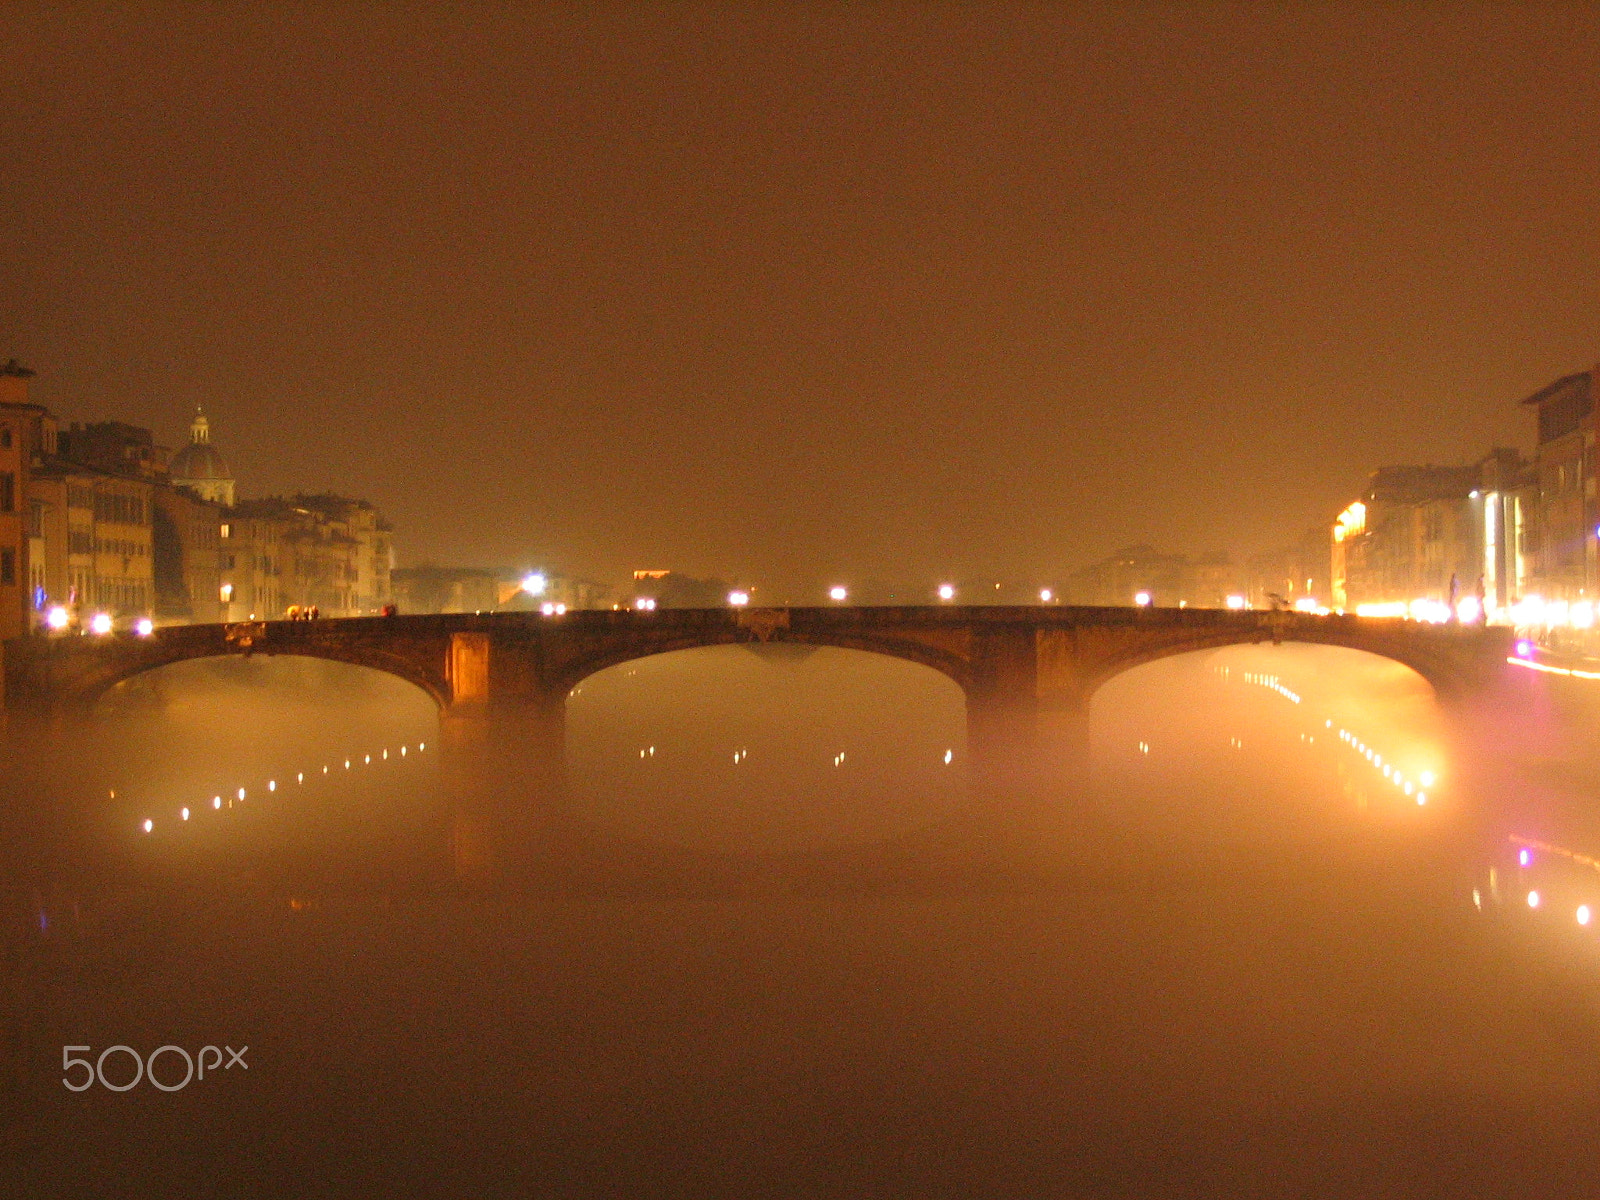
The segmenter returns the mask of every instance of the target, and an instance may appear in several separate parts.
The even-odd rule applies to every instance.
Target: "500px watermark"
[[[244,1057],[249,1046],[235,1050],[231,1047],[203,1046],[195,1057],[178,1045],[164,1045],[152,1051],[144,1059],[130,1046],[119,1044],[103,1049],[96,1060],[73,1056],[76,1051],[93,1052],[89,1045],[63,1046],[63,1085],[73,1092],[84,1092],[98,1080],[102,1087],[114,1092],[128,1092],[144,1079],[161,1091],[172,1092],[182,1090],[194,1079],[204,1080],[208,1069],[215,1075],[218,1069],[227,1070],[237,1066],[249,1070]],[[156,1075],[156,1063],[165,1055],[172,1061],[180,1057],[184,1065],[184,1075],[176,1082],[164,1082]],[[121,1058],[114,1055],[132,1059],[133,1076],[126,1082],[113,1082],[107,1079],[105,1069],[109,1057],[115,1066],[120,1066]],[[175,1062],[170,1066],[163,1066],[163,1073],[170,1077],[177,1075]],[[126,1074],[126,1069],[116,1069],[113,1074],[120,1078]],[[74,1068],[82,1068],[82,1074],[74,1080]],[[223,1062],[223,1048],[229,1057]]]

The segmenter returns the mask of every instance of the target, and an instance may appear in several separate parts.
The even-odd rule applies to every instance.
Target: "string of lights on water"
[[[1433,787],[1437,780],[1437,772],[1427,767],[1416,769],[1410,774],[1377,750],[1353,730],[1336,724],[1332,717],[1324,717],[1321,728],[1323,733],[1334,733],[1356,762],[1365,763],[1379,777],[1405,797],[1413,798],[1418,806],[1426,806],[1429,798],[1426,789]],[[1303,696],[1285,684],[1278,674],[1247,671],[1235,672],[1230,666],[1214,668],[1216,674],[1227,683],[1236,677],[1246,685],[1260,687],[1296,706],[1303,705]],[[1316,744],[1317,731],[1314,724],[1299,734],[1300,740],[1309,747]],[[1137,750],[1143,755],[1150,754],[1150,743],[1140,739]],[[1231,735],[1229,742],[1231,748],[1243,749],[1242,739]]]
[[[155,815],[147,815],[139,820],[137,828],[147,836],[174,822],[180,827],[197,826],[200,819],[210,812],[224,816],[245,803],[253,792],[248,786],[238,786],[214,793],[208,801],[196,801],[195,806],[180,805],[175,809],[167,809],[159,822]],[[332,777],[336,770],[340,773],[387,762],[415,761],[416,756],[427,752],[427,743],[419,741],[413,749],[410,743],[402,744],[392,756],[389,748],[380,748],[376,757],[370,752],[337,759],[310,772],[299,770],[293,773],[293,789],[305,788],[308,778],[313,786],[321,777]],[[280,791],[278,776],[268,777],[264,785],[265,792],[272,796]],[[285,792],[289,789],[289,772],[283,774]],[[117,794],[113,788],[109,796],[114,800]]]
[[[1600,930],[1594,918],[1600,911],[1600,859],[1544,840],[1513,833],[1506,836],[1511,862],[1504,868],[1494,864],[1486,868],[1485,885],[1471,889],[1472,904],[1480,912],[1497,909],[1531,918],[1569,920],[1579,928]],[[1358,733],[1324,717],[1322,730],[1335,732],[1343,749],[1356,763],[1362,763],[1406,797],[1413,797],[1418,807],[1428,804],[1428,790],[1437,784],[1437,772],[1423,767],[1410,776]],[[1286,686],[1278,675],[1240,671],[1242,682],[1266,689],[1299,706],[1303,697]],[[1600,679],[1600,672],[1551,667],[1520,657],[1507,660],[1516,665],[1584,679]],[[1305,731],[1299,737],[1310,745],[1315,741],[1315,732]],[[1149,743],[1141,740],[1138,744],[1140,754],[1150,753]],[[1234,673],[1223,666],[1216,672],[1226,680]],[[1518,646],[1519,655],[1529,655],[1531,647]],[[1229,740],[1238,749],[1239,738]]]

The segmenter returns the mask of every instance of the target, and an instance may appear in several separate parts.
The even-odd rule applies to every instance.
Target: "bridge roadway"
[[[293,654],[335,660],[390,672],[425,690],[440,708],[444,783],[453,814],[457,863],[465,875],[494,875],[515,865],[521,848],[549,841],[564,821],[565,700],[576,685],[596,671],[636,658],[688,648],[754,641],[780,641],[863,650],[921,663],[955,680],[967,699],[969,773],[976,812],[997,820],[1069,797],[1087,769],[1089,705],[1096,688],[1122,671],[1170,654],[1265,641],[1299,641],[1349,647],[1397,660],[1422,674],[1447,706],[1491,689],[1505,676],[1512,634],[1504,629],[1334,615],[1202,609],[972,606],[751,608],[430,615],[166,627],[149,636],[38,636],[4,643],[5,708],[61,720],[87,718],[97,698],[120,681],[171,663],[230,654]]]

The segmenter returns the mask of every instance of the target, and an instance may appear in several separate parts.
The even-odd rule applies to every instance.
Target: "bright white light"
[[[407,752],[407,747],[403,745],[400,749],[400,753],[402,757],[406,756]]]
[[[70,614],[64,606],[57,605],[49,608],[46,618],[46,623],[52,630],[61,630],[66,628],[70,622]]]
[[[523,591],[532,596],[540,596],[544,594],[547,588],[548,582],[544,574],[540,572],[532,572],[524,577],[521,585]]]
[[[1540,903],[1540,897],[1538,892],[1536,890],[1528,892],[1527,903],[1530,908],[1537,908]]]
[[[654,611],[658,605],[654,598],[638,598],[634,606],[636,610],[647,611]]]
[[[237,792],[237,800],[243,801],[246,797],[246,790],[243,788],[239,788]]]
[[[143,823],[142,827],[144,832],[148,834],[152,832],[153,828],[153,822],[147,818]]]
[[[937,594],[940,600],[947,602],[953,599],[955,595],[955,589],[953,585],[947,583],[942,584],[938,587]]]
[[[298,772],[297,775],[297,784],[303,784],[304,776],[304,772]]]
[[[546,602],[541,605],[541,614],[547,616],[551,616],[555,614],[555,605],[551,602]]]
[[[276,788],[276,784],[275,780],[269,780],[268,787],[269,792],[275,792]]]
[[[190,816],[190,811],[187,807],[181,808],[181,820],[187,821]]]
[[[141,618],[136,622],[135,629],[136,634],[141,637],[148,637],[152,635],[154,629],[153,622],[149,617]]]
[[[1456,604],[1456,616],[1461,623],[1468,624],[1477,622],[1482,614],[1482,607],[1476,596],[1465,596]]]
[[[953,750],[947,749],[944,754],[943,760],[946,765],[948,765],[952,762],[953,754]]]
[[[1417,804],[1420,806],[1427,804],[1427,795],[1423,792],[1417,792]]]
[[[96,613],[92,618],[90,627],[92,632],[97,635],[106,635],[111,633],[113,625],[112,618],[108,613]]]
[[[213,801],[213,809],[220,809],[222,801],[220,795],[218,796],[214,796]]]
[[[387,748],[382,750],[381,756],[383,760],[388,760],[389,754]]]
[[[419,743],[419,751],[425,751],[426,747],[425,743]]]
[[[735,607],[740,607],[748,605],[749,601],[749,596],[748,592],[741,590],[736,590],[729,593],[727,599],[729,605]]]
[[[371,754],[364,755],[364,763],[369,765],[371,762]]]
[[[1587,926],[1590,922],[1592,914],[1588,905],[1579,905],[1576,911],[1576,917],[1577,923],[1581,926]]]
[[[1431,623],[1443,623],[1449,620],[1452,612],[1447,605],[1439,601],[1419,598],[1409,605],[1409,614],[1414,620]]]
[[[1135,594],[1134,599],[1136,605],[1142,607],[1151,605],[1151,596],[1149,592],[1145,591],[1140,591]]]
[[[1572,604],[1569,611],[1569,619],[1572,626],[1577,629],[1589,629],[1594,625],[1595,619],[1594,607],[1591,602],[1584,600]]]
[[[1312,613],[1317,613],[1324,611],[1313,596],[1296,598],[1293,606],[1296,611]]]
[[[1243,610],[1246,606],[1246,598],[1241,595],[1230,595],[1226,597],[1226,607],[1231,610]]]
[[[344,760],[344,769],[350,769],[351,764],[350,760],[346,759],[348,760]]]
[[[846,588],[842,586],[835,586],[829,589],[829,595],[830,599],[836,602],[842,602],[846,600],[848,596],[848,592]]]
[[[1419,777],[1421,782],[1424,787],[1433,786],[1436,777],[1433,771],[1425,770],[1420,773]]]
[[[1040,602],[1049,604],[1053,598],[1053,594],[1051,589],[1046,588],[1040,590]]]
[[[1402,602],[1389,602],[1387,603],[1366,603],[1357,605],[1356,612],[1359,617],[1370,618],[1393,618],[1406,616],[1408,611],[1407,606]]]

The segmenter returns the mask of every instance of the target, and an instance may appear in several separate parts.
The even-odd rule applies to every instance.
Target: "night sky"
[[[1471,461],[1495,443],[1531,447],[1531,422],[1515,403],[1548,381],[1600,360],[1600,11],[1555,7],[1437,7],[603,6],[0,7],[5,30],[0,87],[0,353],[37,369],[33,395],[68,420],[132,420],[177,447],[198,401],[247,495],[328,488],[374,500],[393,520],[401,564],[544,565],[609,580],[641,566],[753,581],[757,601],[810,598],[826,583],[867,578],[1058,581],[1073,567],[1136,540],[1183,552],[1262,550],[1333,518],[1378,464]]]

